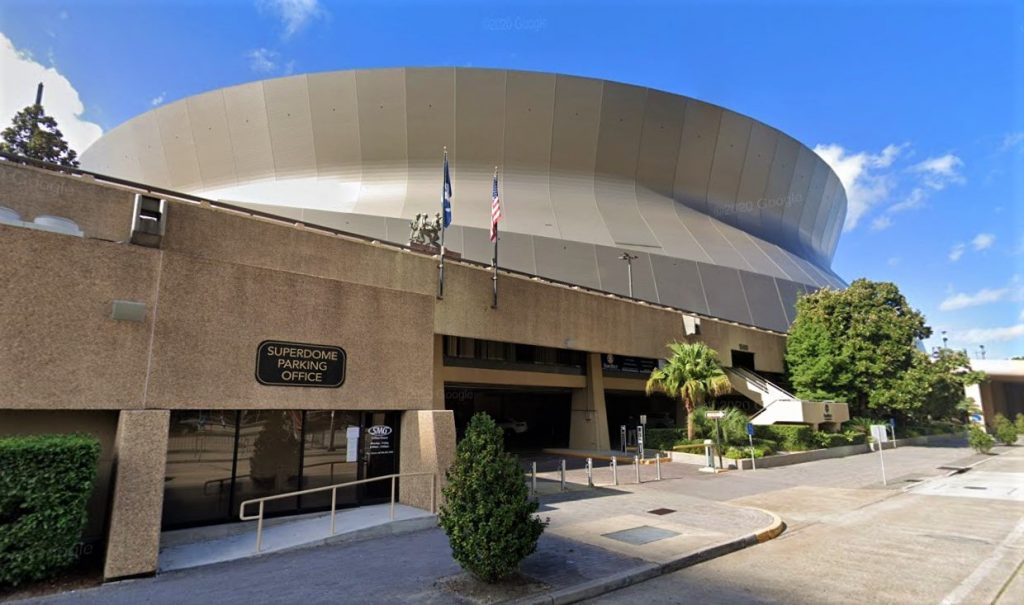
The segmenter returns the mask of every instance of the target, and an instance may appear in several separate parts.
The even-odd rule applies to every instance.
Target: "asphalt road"
[[[789,524],[788,531],[773,541],[588,601],[594,604],[631,603],[657,604],[694,603],[741,605],[785,603],[791,605],[890,603],[895,604],[1024,604],[1024,444],[990,458],[971,456],[969,451],[951,447],[946,453],[950,465],[979,463],[968,472],[944,478],[945,470],[908,462],[937,452],[908,451],[891,453],[892,467],[914,470],[907,476],[891,478],[889,487],[876,482],[858,486],[853,475],[833,486],[820,471],[829,466],[819,463],[801,465],[806,481],[795,481],[790,469],[780,487],[728,500],[735,503],[758,506],[778,512]],[[853,468],[878,463],[877,458],[865,455],[846,459],[847,471],[855,475]],[[761,481],[770,486],[774,479],[767,472]]]

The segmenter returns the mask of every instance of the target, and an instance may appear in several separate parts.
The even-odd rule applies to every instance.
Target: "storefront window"
[[[163,520],[164,526],[174,526],[217,519],[226,521],[231,515],[231,491],[234,459],[237,413],[233,411],[188,411],[172,412],[167,456]]]
[[[215,411],[182,410],[171,413],[163,514],[164,529],[225,522],[237,519],[240,503],[251,499],[343,483],[397,472],[399,412],[371,412],[275,410]],[[326,492],[279,499],[265,503],[265,514],[271,515],[328,509],[331,503],[331,493]],[[339,508],[390,499],[390,482],[384,481],[372,485],[339,489],[336,503]],[[256,513],[256,506],[250,506],[246,513]]]

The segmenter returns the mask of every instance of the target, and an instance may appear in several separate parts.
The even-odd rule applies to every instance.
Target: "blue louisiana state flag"
[[[452,208],[451,204],[452,190],[447,154],[446,150],[444,154],[443,175],[443,193],[442,204],[443,228],[447,228],[452,223]]]

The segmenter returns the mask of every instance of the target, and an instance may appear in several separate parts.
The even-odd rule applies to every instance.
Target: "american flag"
[[[498,186],[498,179],[496,170],[493,179],[492,194],[491,219],[490,238],[492,242],[497,242],[497,237],[498,223],[502,217],[501,207]]]

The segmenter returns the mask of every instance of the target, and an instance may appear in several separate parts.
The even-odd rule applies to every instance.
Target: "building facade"
[[[0,434],[85,431],[98,435],[104,448],[88,534],[106,545],[106,578],[130,577],[156,571],[161,530],[232,521],[242,500],[403,471],[442,475],[454,454],[455,437],[473,412],[486,411],[499,420],[511,448],[611,449],[619,428],[645,414],[666,424],[683,420],[677,402],[642,395],[645,378],[671,341],[702,341],[718,351],[724,364],[768,376],[783,373],[784,336],[797,294],[823,286],[843,286],[829,267],[846,202],[836,176],[809,150],[772,128],[700,101],[610,82],[496,70],[410,69],[320,74],[253,83],[190,98],[141,116],[112,131],[82,155],[87,172],[0,162],[0,334]],[[443,299],[438,297],[438,255],[406,244],[414,215],[440,209],[440,149],[449,148],[455,200]],[[506,220],[502,225],[498,305],[493,307],[488,230],[491,173],[500,165]],[[316,495],[276,501],[271,514],[321,510],[330,503]],[[399,486],[402,502],[428,507],[430,483],[409,477]],[[388,496],[370,486],[339,493],[339,505],[359,505]],[[623,252],[634,254],[635,298],[628,298]]]

